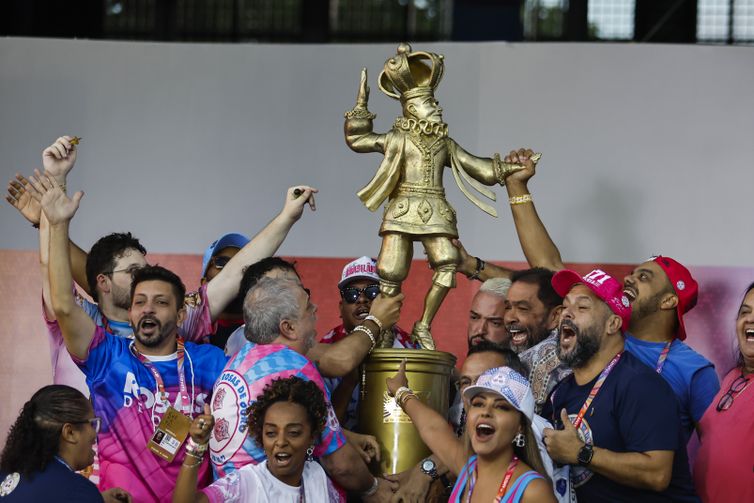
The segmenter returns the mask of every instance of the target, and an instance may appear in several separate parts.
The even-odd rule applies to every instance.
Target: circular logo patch
[[[623,295],[621,299],[621,301],[624,307],[628,308],[630,304],[629,300],[628,300],[627,296]]]
[[[681,291],[685,289],[685,282],[680,280],[679,280],[676,285],[678,290],[682,290]]]
[[[6,496],[13,492],[13,491],[18,485],[20,481],[20,473],[15,472],[6,476],[6,477],[0,485],[0,497]]]

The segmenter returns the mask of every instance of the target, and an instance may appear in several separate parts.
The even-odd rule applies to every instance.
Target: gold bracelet
[[[406,404],[411,398],[418,399],[418,397],[413,391],[409,391],[409,392],[404,393],[399,404],[400,408],[405,410],[405,406]]]
[[[511,206],[516,205],[530,203],[534,202],[533,201],[531,194],[525,194],[523,195],[517,196],[513,196],[509,198],[509,203]]]

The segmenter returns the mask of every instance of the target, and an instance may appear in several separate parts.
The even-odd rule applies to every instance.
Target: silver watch
[[[434,481],[440,477],[437,470],[436,463],[429,457],[428,457],[421,461],[420,468],[422,472],[430,477]]]

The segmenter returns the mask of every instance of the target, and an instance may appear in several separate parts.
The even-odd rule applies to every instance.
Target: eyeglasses
[[[231,257],[224,256],[222,255],[217,255],[219,256],[214,256],[211,260],[213,265],[218,269],[220,270],[224,268],[228,263],[230,261]]]
[[[111,275],[118,272],[124,272],[130,275],[132,275],[137,271],[144,267],[143,265],[133,264],[123,269],[114,270],[110,271]]]
[[[478,376],[474,378],[462,377],[454,383],[457,391],[461,391],[461,390],[473,385],[478,381]]]
[[[749,379],[742,374],[732,382],[728,390],[721,398],[717,405],[716,410],[720,412],[728,410],[731,406],[736,396],[748,386]]]
[[[101,424],[101,418],[97,417],[81,421],[70,422],[70,424],[90,424],[90,426],[94,429],[97,434],[100,432]]]
[[[356,303],[362,293],[369,301],[374,300],[379,294],[379,285],[375,284],[361,289],[353,287],[347,287],[340,290],[341,296],[348,304]]]

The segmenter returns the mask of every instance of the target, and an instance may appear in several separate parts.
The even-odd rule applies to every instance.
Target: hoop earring
[[[306,453],[306,460],[308,461],[312,461],[313,459],[313,455],[314,447],[315,446],[311,445],[307,448]]]
[[[524,447],[526,442],[523,433],[519,432],[514,438],[512,442],[515,446],[520,448]]]

